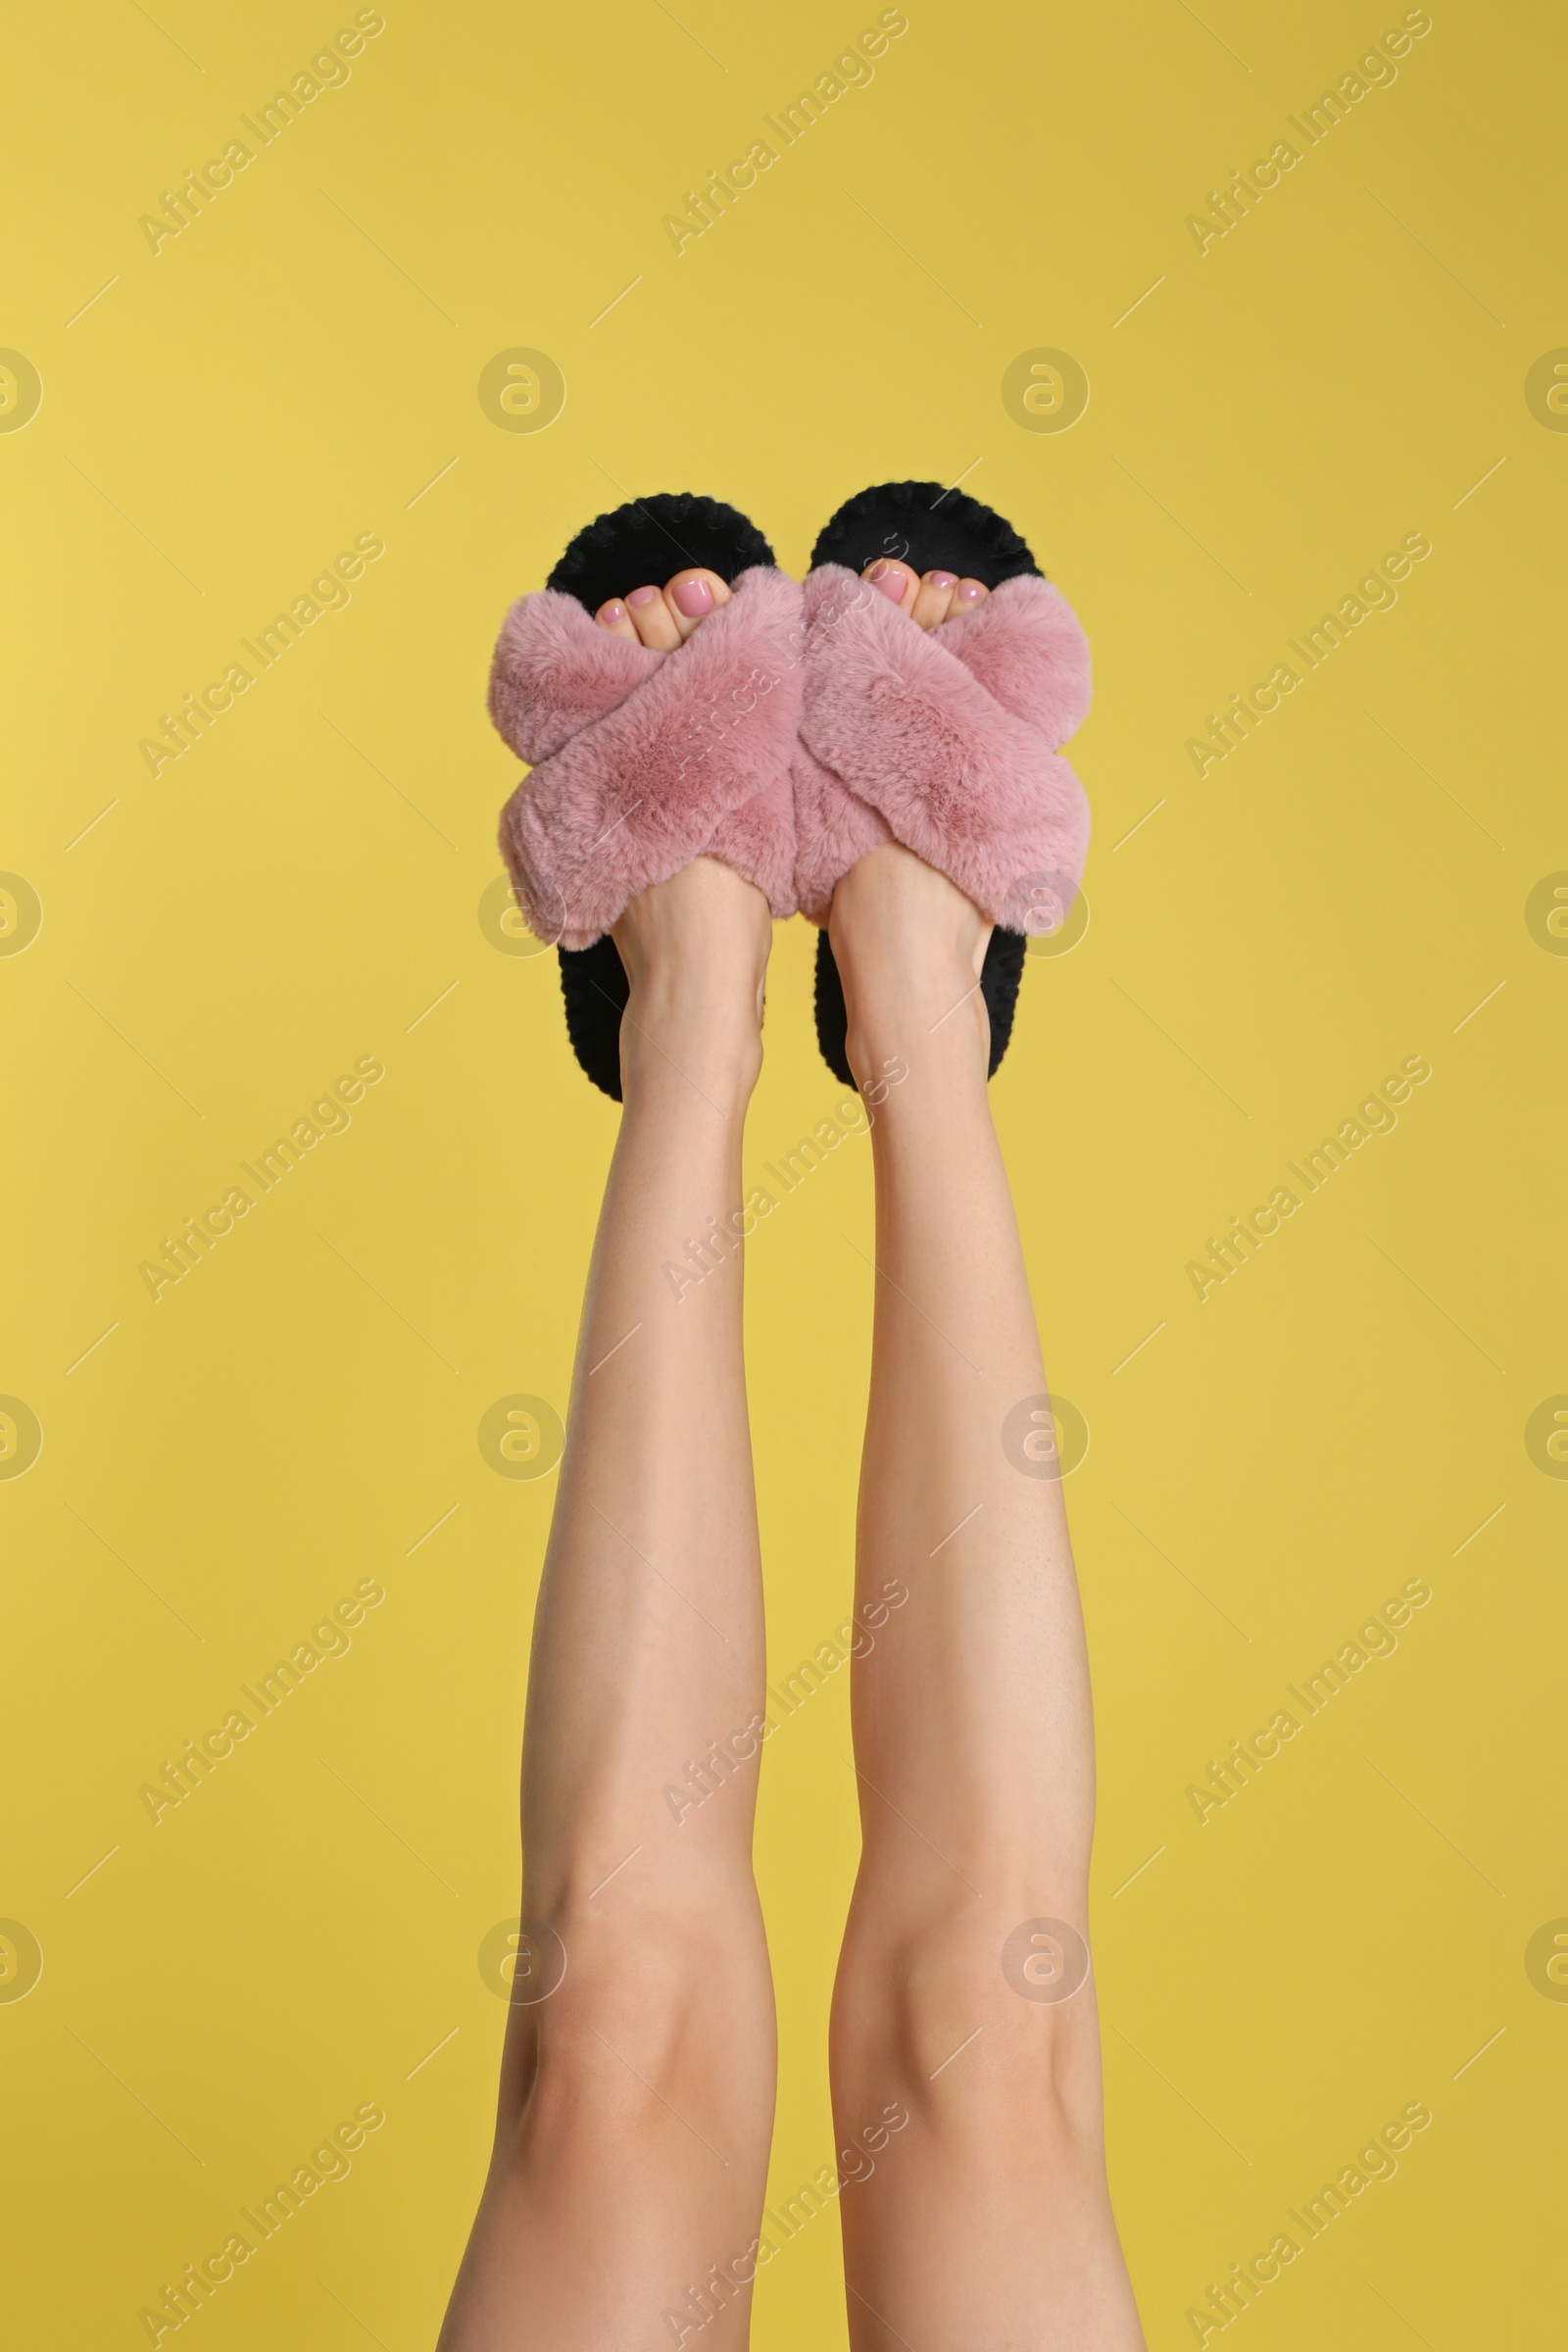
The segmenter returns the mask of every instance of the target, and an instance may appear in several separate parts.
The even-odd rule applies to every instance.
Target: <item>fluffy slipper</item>
[[[524,919],[537,938],[558,948],[569,1040],[594,1084],[620,1100],[618,1033],[628,983],[610,930],[633,896],[703,855],[723,860],[763,892],[776,917],[795,911],[795,834],[790,773],[801,710],[802,590],[775,566],[770,547],[744,515],[710,499],[681,493],[635,502],[599,518],[572,541],[543,591],[521,598],[509,612],[496,648],[489,686],[489,714],[508,745],[532,766],[503,809],[500,844]],[[679,648],[665,654],[626,641],[597,624],[593,614],[608,599],[690,565],[713,570],[735,591]]]
[[[952,879],[995,924],[981,983],[991,1019],[991,1069],[994,1073],[1009,1039],[1028,934],[1057,930],[1073,903],[1087,853],[1090,815],[1081,784],[1056,752],[1082,722],[1090,700],[1090,655],[1077,619],[1013,528],[980,503],[933,482],[867,489],[838,512],[818,539],[805,592],[807,638],[801,749],[796,758],[797,895],[803,911],[824,926],[837,879],[878,841],[896,839]],[[979,608],[924,632],[857,575],[879,556],[979,579],[993,592]],[[824,927],[817,949],[818,1040],[830,1067],[847,1083],[842,987]]]

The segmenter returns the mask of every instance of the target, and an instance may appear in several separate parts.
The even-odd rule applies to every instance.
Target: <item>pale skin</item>
[[[760,1557],[743,1370],[741,1245],[677,1298],[662,1266],[740,1209],[743,1118],[761,1064],[760,1006],[771,924],[762,895],[725,866],[703,858],[634,901],[613,932],[631,986],[621,1033],[624,1108],[589,1276],[561,1485],[535,1625],[523,1761],[524,1942],[518,1979],[549,1996],[511,2007],[492,2166],[437,2352],[744,2352],[776,2078],[772,1987],[750,1854],[765,1683]],[[1086,1935],[1095,1768],[1087,1659],[1059,1481],[1020,1471],[1001,1441],[1006,1415],[1047,1389],[1026,1276],[986,1089],[988,1019],[977,984],[990,927],[947,879],[891,844],[868,855],[838,884],[828,926],[849,1007],[849,1059],[871,1109],[877,1226],[872,1372],[858,1520],[858,1603],[899,1578],[910,1595],[852,1671],[863,1851],[839,1963],[829,2051],[853,2352],[1141,2352],[1143,2340],[1105,2190],[1094,1974],[1062,2001],[1024,1996],[1000,1957],[1014,1929],[1049,1918]],[[670,651],[730,594],[713,573],[690,572],[601,609],[601,626]],[[882,562],[864,575],[922,628],[985,600],[983,585]],[[711,1796],[677,1810],[665,1792],[717,1744]],[[867,2160],[880,2119],[896,2108],[910,2119]],[[1032,1974],[1051,1986],[1054,1952]]]

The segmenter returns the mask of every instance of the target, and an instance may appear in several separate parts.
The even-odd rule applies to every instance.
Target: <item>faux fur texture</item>
[[[1063,921],[1084,868],[1090,826],[1087,799],[1071,767],[1055,754],[1088,710],[1090,657],[1079,623],[1057,590],[1036,574],[1007,578],[979,609],[927,632],[841,566],[828,564],[808,576],[804,600],[808,631],[802,719],[803,754],[796,760],[797,895],[803,911],[823,924],[837,879],[865,848],[891,836],[947,875],[995,922],[1018,932],[1050,932]]]
[[[604,935],[635,895],[704,854],[721,859],[763,891],[776,917],[795,912],[795,824],[790,776],[801,710],[804,635],[801,588],[779,570],[759,567],[738,576],[730,603],[707,616],[687,644],[665,655],[629,643],[601,628],[571,594],[548,590],[523,598],[509,612],[494,656],[489,708],[498,730],[518,756],[534,763],[502,811],[501,846],[528,927],[545,942],[582,950]]]

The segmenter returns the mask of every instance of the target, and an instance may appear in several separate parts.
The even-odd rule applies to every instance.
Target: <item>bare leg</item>
[[[564,1463],[535,1625],[523,1771],[524,1920],[544,1931],[523,1944],[507,2035],[495,2150],[483,2198],[440,2340],[440,2352],[636,2352],[685,2339],[721,2352],[744,2346],[772,2116],[775,2055],[771,1984],[750,1856],[764,1665],[759,1553],[743,1374],[740,1245],[715,1246],[713,1272],[677,1290],[664,1266],[740,1207],[743,1114],[760,1065],[760,1000],[771,927],[762,895],[720,865],[703,859],[636,901],[614,933],[632,985],[621,1036],[625,1105],[590,1272]],[[688,1776],[719,1743],[705,1801]]]
[[[1060,1921],[1085,1940],[1094,1792],[1093,1736],[1084,1636],[1058,1478],[1037,1476],[1048,1417],[1004,1441],[1008,1414],[1047,1388],[1024,1267],[986,1092],[987,1017],[975,986],[988,931],[967,899],[901,848],[874,851],[839,884],[829,928],[849,1005],[849,1057],[874,1108],[878,1270],[871,1391],[859,1500],[858,1599],[874,1615],[890,1587],[908,1591],[855,1670],[854,1709],[864,1846],[835,1993],[832,2058],[852,2341],[859,2352],[1109,2352],[1144,2344],[1104,2185],[1098,2025],[1092,1973],[1068,1998],[1078,1947],[1027,1923]]]

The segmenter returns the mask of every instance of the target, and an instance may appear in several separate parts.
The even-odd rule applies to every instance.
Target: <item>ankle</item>
[[[846,1053],[861,1094],[873,1108],[912,1076],[916,1092],[985,1084],[990,1053],[990,1021],[978,974],[966,959],[942,952],[937,942],[916,943],[913,954],[853,954],[841,969],[847,1015]]]
[[[869,986],[846,980],[847,1056],[864,1101],[875,1109],[912,1075],[922,1091],[928,1083],[948,1087],[986,1082],[990,1044],[989,1016],[977,977],[966,971],[927,970],[895,978],[880,973]]]
[[[983,1074],[989,1055],[989,1020],[979,983],[991,927],[952,882],[895,844],[872,851],[843,877],[835,893],[827,928],[846,1002],[848,1057],[858,1077],[872,1085],[891,1063],[943,1068],[958,1075],[977,1059]]]
[[[700,858],[665,883],[655,885],[632,901],[613,932],[630,986],[620,1033],[624,1091],[689,1080],[722,1107],[744,1106],[760,1074],[762,992],[772,927],[762,894],[723,864]]]
[[[621,1024],[620,1050],[624,1101],[670,1091],[697,1092],[728,1116],[743,1113],[760,1074],[762,1047],[755,997],[720,984],[718,975],[699,969],[665,967],[633,981]]]

